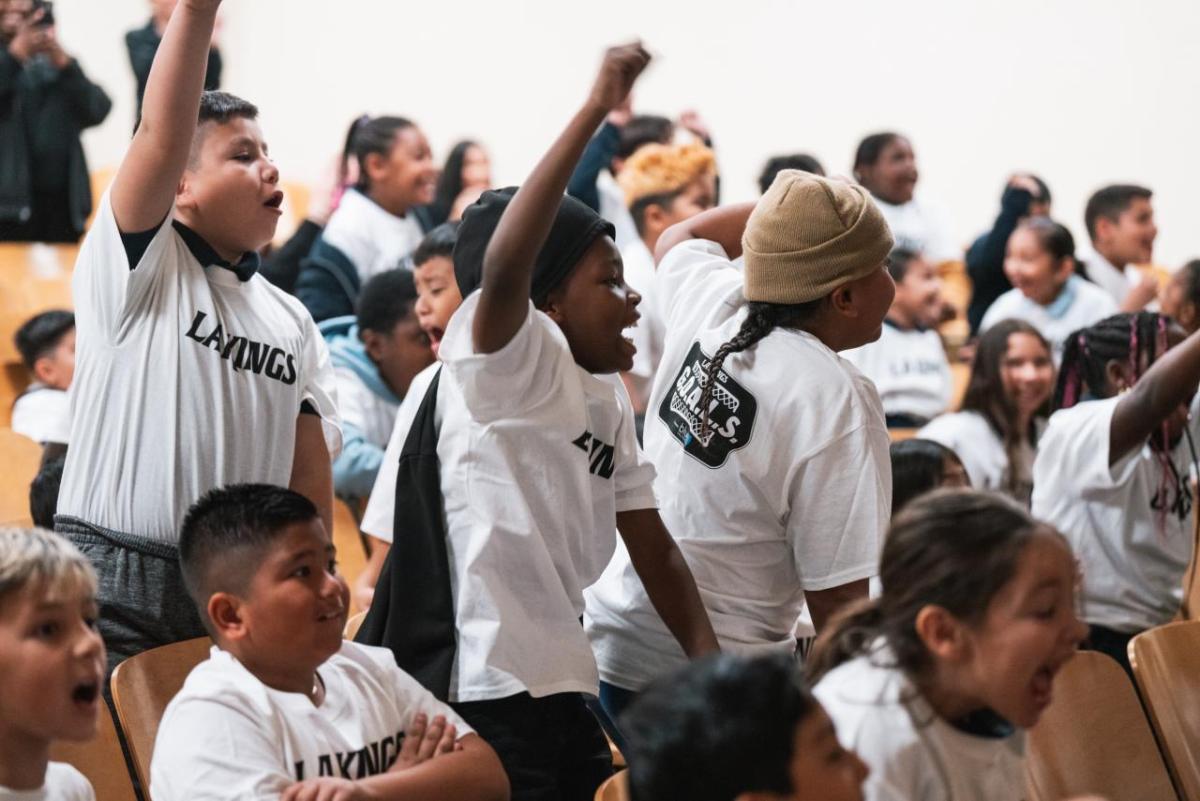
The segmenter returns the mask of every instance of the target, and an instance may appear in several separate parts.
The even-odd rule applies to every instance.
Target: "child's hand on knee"
[[[447,722],[444,716],[438,715],[431,722],[423,712],[416,716],[406,732],[399,755],[390,770],[402,770],[413,767],[442,754],[451,753],[457,750],[457,731],[454,725]]]
[[[299,782],[288,787],[280,797],[280,801],[369,801],[373,796],[357,783],[347,779],[325,777]]]
[[[606,112],[615,110],[625,101],[638,77],[645,69],[651,58],[649,53],[642,47],[641,42],[637,41],[626,45],[609,48],[606,53],[591,94],[591,101]]]

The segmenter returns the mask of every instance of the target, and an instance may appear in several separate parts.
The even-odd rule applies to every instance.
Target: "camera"
[[[53,12],[53,4],[52,0],[34,0],[32,8],[31,15],[36,15],[40,9],[43,13],[37,24],[38,27],[50,27],[55,24],[55,20]]]

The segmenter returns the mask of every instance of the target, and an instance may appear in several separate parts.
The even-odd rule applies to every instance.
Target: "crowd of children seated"
[[[1149,266],[1156,232],[1150,189],[1122,184],[1101,187],[1086,205],[1087,250],[1051,215],[1051,190],[1039,176],[1015,174],[1004,187],[999,217],[968,247],[954,243],[938,206],[919,195],[914,143],[893,131],[863,138],[849,178],[832,178],[806,153],[770,158],[756,203],[720,204],[720,153],[701,118],[634,114],[629,94],[651,58],[639,42],[608,49],[593,83],[520,187],[492,188],[488,152],[478,141],[460,141],[439,173],[421,127],[399,115],[356,119],[321,208],[281,249],[269,253],[283,198],[265,127],[251,101],[203,89],[219,0],[188,0],[165,23],[145,88],[140,124],[87,233],[73,272],[74,311],[44,311],[20,326],[15,343],[33,381],[12,409],[12,429],[47,448],[30,492],[32,528],[0,529],[0,799],[93,799],[86,778],[49,757],[52,744],[92,737],[117,663],[156,647],[205,636],[212,646],[162,715],[144,796],[151,799],[589,799],[613,772],[611,741],[627,759],[633,799],[980,799],[1024,799],[1024,736],[1051,703],[1056,675],[1080,646],[1109,654],[1129,670],[1129,639],[1176,616],[1195,547],[1196,391],[1200,377],[1200,260],[1160,284]],[[340,573],[331,531],[335,495],[354,504],[370,558],[352,587]],[[971,305],[956,309],[942,294],[952,262],[971,276]],[[947,343],[938,329],[957,315],[966,315],[971,341]],[[342,637],[353,605],[366,611],[353,642]]]

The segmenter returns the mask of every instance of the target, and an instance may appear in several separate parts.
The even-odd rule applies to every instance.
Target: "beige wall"
[[[1156,259],[1173,267],[1200,251],[1200,198],[1192,185],[1200,173],[1195,132],[1200,128],[1200,3],[1184,0],[943,0],[865,0],[843,3],[754,0],[602,0],[470,0],[417,3],[397,0],[229,0],[223,9],[227,88],[261,104],[265,130],[285,177],[311,181],[338,146],[348,121],[363,111],[410,115],[425,127],[440,157],[458,136],[478,136],[491,147],[498,181],[518,182],[585,92],[603,44],[638,33],[659,56],[637,92],[638,108],[673,113],[695,106],[709,119],[716,137],[727,200],[753,198],[754,178],[768,153],[808,149],[834,171],[847,171],[855,143],[866,132],[891,127],[911,135],[923,175],[917,192],[949,210],[957,239],[965,242],[994,217],[1002,181],[1013,168],[1037,170],[1053,187],[1056,215],[1083,238],[1082,208],[1088,192],[1106,182],[1139,181],[1154,187],[1161,231]],[[61,37],[117,101],[109,121],[85,139],[93,167],[117,164],[131,125],[133,88],[120,35],[147,17],[146,0],[58,0]]]

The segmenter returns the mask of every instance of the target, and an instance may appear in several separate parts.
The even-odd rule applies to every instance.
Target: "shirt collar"
[[[232,271],[242,282],[249,281],[257,271],[260,265],[260,258],[257,252],[252,251],[245,253],[237,263],[233,264],[221,258],[207,241],[197,233],[184,224],[177,220],[173,220],[172,224],[191,253],[204,268],[216,266]]]
[[[883,321],[883,325],[900,332],[910,332],[923,333],[928,329],[924,326],[918,323],[914,324],[913,328],[904,328],[901,326],[890,317],[885,317]]]

